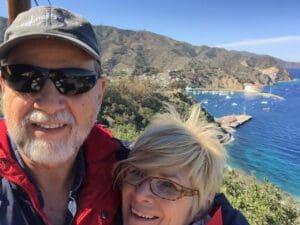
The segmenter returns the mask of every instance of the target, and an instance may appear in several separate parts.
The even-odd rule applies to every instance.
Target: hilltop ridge
[[[177,41],[164,36],[145,31],[133,31],[104,26],[95,26],[96,33],[103,49],[103,66],[106,73],[110,75],[119,75],[154,76],[155,79],[161,80],[160,84],[168,84],[175,88],[190,87],[202,87],[209,88],[242,90],[244,83],[253,83],[257,82],[265,85],[269,85],[282,80],[290,80],[291,77],[285,68],[277,62],[275,58],[268,56],[248,56],[237,52],[233,52],[218,48],[213,48],[206,46],[194,46],[188,43]]]
[[[126,30],[108,26],[94,26],[98,41],[102,47],[102,63],[104,71],[108,76],[122,76],[131,75],[138,76],[142,79],[150,79],[158,81],[162,87],[171,89],[178,88],[184,88],[188,86],[194,88],[205,88],[242,90],[245,83],[259,83],[265,85],[270,85],[276,82],[289,80],[293,79],[284,66],[286,64],[282,61],[270,56],[261,56],[250,53],[246,54],[244,52],[230,51],[220,48],[216,48],[205,46],[194,46],[188,43],[175,40],[165,36],[146,31],[140,31]],[[7,19],[0,17],[0,42],[3,42],[3,33],[7,26]]]

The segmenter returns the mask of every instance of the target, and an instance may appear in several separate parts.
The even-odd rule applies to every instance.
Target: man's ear
[[[1,89],[0,90],[2,94],[4,90],[5,85],[4,87],[5,84],[3,83],[5,82],[1,74],[1,71],[0,73],[0,87]]]
[[[103,78],[98,79],[97,83],[99,91],[98,96],[98,100],[101,105],[103,100],[105,89],[105,87],[107,79],[105,77],[101,77]]]

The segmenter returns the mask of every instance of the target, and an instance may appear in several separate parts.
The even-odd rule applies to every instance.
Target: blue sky
[[[125,29],[136,30],[146,30],[167,36],[177,40],[184,41],[196,45],[204,45],[220,47],[237,50],[243,50],[259,54],[268,54],[289,61],[300,62],[300,0],[83,0],[50,0],[53,5],[64,7],[83,15],[95,25],[107,25]],[[7,0],[0,0],[0,16],[7,17]],[[40,5],[48,5],[48,0],[37,0]],[[34,0],[31,5],[35,5]]]

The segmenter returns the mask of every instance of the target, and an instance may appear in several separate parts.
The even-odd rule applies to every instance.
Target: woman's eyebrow
[[[172,178],[178,180],[179,180],[179,179],[178,175],[174,173],[175,174],[169,173],[160,172],[159,175],[160,176],[167,178]]]

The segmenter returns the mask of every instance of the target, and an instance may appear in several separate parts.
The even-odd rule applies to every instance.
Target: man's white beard
[[[37,110],[33,110],[27,115],[26,115],[21,124],[15,127],[11,127],[7,123],[8,131],[9,135],[15,142],[19,151],[21,151],[31,160],[37,163],[48,165],[52,165],[61,164],[72,158],[74,158],[78,152],[80,147],[88,135],[96,119],[97,114],[86,127],[75,126],[75,120],[71,114],[67,111],[59,112],[53,115],[48,115],[45,113]],[[44,139],[39,139],[35,138],[28,134],[27,128],[29,124],[36,123],[46,123],[44,122],[55,123],[59,123],[71,125],[70,133],[67,138],[63,137],[59,140],[55,141],[48,141]]]

